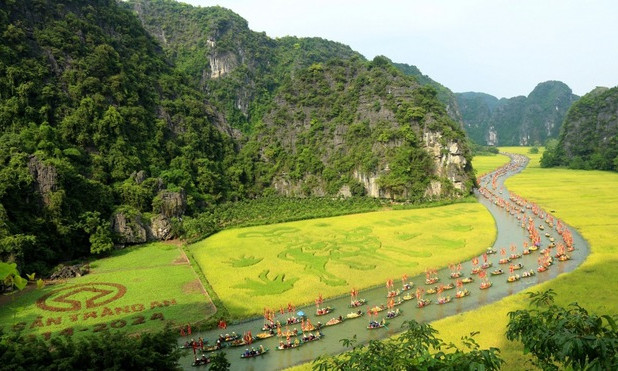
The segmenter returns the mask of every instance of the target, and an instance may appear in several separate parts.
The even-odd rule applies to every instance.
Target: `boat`
[[[383,304],[379,305],[381,306],[376,306],[370,309],[370,311],[374,312],[374,313],[382,311],[386,309],[386,306]]]
[[[474,267],[471,272],[472,275],[480,273],[482,270],[482,268],[480,267]]]
[[[251,344],[258,339],[254,337],[251,337],[251,339],[238,339],[231,342],[229,344],[230,347],[236,347],[243,346]]]
[[[534,251],[538,250],[538,246],[534,245],[532,246],[530,246],[529,249],[530,251]]]
[[[455,272],[453,272],[450,274],[450,278],[455,279],[459,278],[460,276],[461,278],[462,273],[459,271]]]
[[[316,311],[316,316],[320,316],[325,315],[330,313],[335,309],[329,306],[328,307],[322,308],[318,308]]]
[[[403,284],[402,289],[402,291],[407,291],[413,288],[414,284],[413,282],[410,282]]]
[[[537,269],[538,272],[543,272],[547,270],[548,268],[545,266],[539,266]]]
[[[506,264],[510,263],[511,259],[509,258],[504,258],[499,260],[499,264]]]
[[[312,334],[314,333],[310,333],[307,335],[305,334],[302,338],[302,342],[305,343],[320,340],[322,336],[325,336],[320,332],[319,331],[317,335]]]
[[[491,287],[493,285],[491,281],[486,281],[488,282],[482,282],[480,286],[481,291],[482,290],[487,289]]]
[[[292,330],[288,330],[284,332],[278,332],[277,335],[279,337],[294,337],[298,335],[299,335],[299,333],[297,329],[295,328]]]
[[[250,352],[245,351],[245,352],[241,354],[241,358],[252,358],[256,357],[261,356],[268,352],[269,349],[268,348],[264,349],[265,348],[261,348],[257,350],[248,351]]]
[[[425,293],[428,294],[435,294],[437,291],[437,287],[435,287],[427,289]]]
[[[507,282],[511,283],[520,280],[521,277],[518,275],[512,275],[507,278]]]
[[[537,227],[541,230],[544,230],[545,229],[543,225],[539,224],[539,227]]]
[[[555,241],[554,237],[550,237],[549,240],[549,241],[553,243]]]
[[[372,330],[382,328],[386,326],[387,322],[383,320],[380,322],[374,321],[370,321],[368,326],[367,327],[368,330]]]
[[[386,297],[389,298],[395,297],[400,295],[401,293],[402,292],[398,289],[396,290],[390,291],[388,292]]]
[[[255,335],[255,338],[260,339],[264,339],[269,338],[275,336],[275,333],[273,332],[263,332]]]
[[[431,299],[419,299],[417,302],[417,306],[418,308],[422,308],[428,306],[430,303],[431,305]]]
[[[559,262],[560,261],[566,261],[571,259],[571,257],[569,255],[563,254],[558,257]]]
[[[528,255],[530,254],[530,250],[528,249],[524,249],[522,253],[524,255]]]
[[[222,342],[230,342],[236,340],[240,338],[240,335],[239,335],[234,332],[233,331],[231,335],[229,334],[221,335],[219,336],[219,340]]]
[[[445,296],[447,297],[442,297],[437,299],[436,304],[445,304],[451,302],[451,300],[452,300],[450,296]]]
[[[204,355],[201,356],[203,357],[194,360],[193,364],[191,365],[195,367],[209,364],[211,362],[211,358]]]
[[[517,264],[509,266],[512,267],[513,270],[518,270],[523,268],[523,264],[521,263],[519,263]]]
[[[462,290],[460,290],[456,292],[455,297],[458,298],[462,298],[470,295],[470,291],[466,289]]]
[[[510,257],[510,259],[518,259],[522,257],[522,255],[520,254],[511,254]]]
[[[329,326],[333,326],[341,323],[346,319],[341,316],[337,318],[332,318],[323,325],[325,327]]]
[[[443,290],[449,290],[454,288],[455,286],[452,282],[447,285],[442,286]]]
[[[489,254],[494,254],[496,253],[496,249],[495,251],[494,249],[490,247],[491,248],[487,248],[486,253],[486,254],[491,255]]]
[[[536,275],[536,272],[532,269],[528,271],[524,271],[521,276],[523,277],[521,278],[531,277]]]
[[[491,262],[486,262],[481,265],[482,270],[483,269],[486,269],[492,267],[493,265],[493,263]]]
[[[545,234],[545,237],[550,237],[550,235],[547,231]]]
[[[276,330],[277,326],[278,325],[273,322],[269,323],[265,323],[261,329],[263,331],[267,331],[271,329]]]
[[[221,349],[224,347],[220,344],[216,344],[211,346],[205,347],[201,350],[204,352],[213,352]]]
[[[426,278],[425,283],[425,284],[429,285],[434,284],[439,281],[439,277],[435,276],[435,277]]]
[[[505,272],[501,269],[497,269],[495,270],[489,273],[491,273],[491,275],[500,275],[504,273]]]
[[[289,325],[291,325],[301,323],[302,318],[300,317],[291,317],[286,320],[286,324]]]
[[[466,277],[464,278],[460,281],[464,284],[470,283],[474,281],[475,280],[471,277]]]
[[[408,301],[414,298],[414,296],[415,295],[408,293],[402,297],[403,301]]]
[[[398,300],[397,301],[393,301],[391,304],[394,306],[398,306],[404,303],[404,300],[402,298],[398,298]]]
[[[277,347],[276,349],[279,350],[283,350],[296,348],[301,346],[304,343],[297,339],[293,342],[289,342],[285,343],[282,341],[280,343]]]
[[[367,302],[367,300],[365,299],[357,299],[359,300],[352,301],[348,306],[349,308],[353,308],[361,306],[366,304]]]
[[[392,310],[388,312],[387,311],[386,318],[391,319],[397,317],[403,313],[398,309],[396,310]]]
[[[364,314],[364,312],[359,310],[360,311],[348,313],[346,316],[347,319],[352,319],[362,317]]]

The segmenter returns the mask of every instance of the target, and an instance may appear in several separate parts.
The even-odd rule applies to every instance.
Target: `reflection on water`
[[[323,329],[324,336],[321,340],[305,344],[299,348],[280,351],[275,349],[279,341],[274,337],[255,343],[271,350],[265,356],[248,359],[239,359],[244,347],[224,349],[233,370],[269,370],[286,368],[297,364],[311,361],[322,354],[335,354],[346,350],[339,341],[344,338],[351,338],[355,335],[360,343],[385,338],[400,332],[402,323],[407,320],[414,319],[419,322],[428,322],[477,308],[531,287],[536,284],[552,279],[561,273],[571,271],[584,261],[590,250],[583,239],[574,229],[569,227],[572,233],[576,250],[571,253],[573,259],[565,262],[556,261],[548,271],[511,283],[505,282],[509,271],[500,276],[489,276],[494,285],[488,290],[479,290],[480,279],[474,276],[474,282],[465,285],[472,295],[459,299],[454,298],[449,304],[435,305],[435,294],[424,296],[433,300],[432,304],[424,308],[416,308],[414,299],[407,302],[398,307],[404,314],[388,322],[386,329],[366,330],[368,320],[367,316],[346,320],[341,324]],[[480,196],[478,201],[488,208],[495,220],[498,232],[493,248],[498,251],[502,248],[507,248],[514,242],[520,249],[524,241],[528,241],[528,235],[515,217],[485,198]],[[306,312],[314,325],[319,321],[325,322],[332,317],[346,314],[354,310],[347,308],[350,299],[346,296],[326,301],[324,305],[335,307],[335,312],[325,318],[312,315],[315,311],[314,307],[297,308]],[[370,307],[381,304],[386,304],[385,290],[382,286],[365,291],[361,291],[359,297],[368,299],[368,305],[358,308],[366,311]],[[256,335],[263,324],[262,317],[240,324],[229,326],[226,332],[235,332],[240,334],[250,329]],[[536,269],[539,251],[516,260],[524,265],[524,270]],[[522,169],[516,169],[496,179],[496,189],[502,189],[501,197],[508,199],[508,192],[503,187],[504,180]],[[209,340],[211,345],[217,338],[221,330],[215,330],[207,332],[194,333],[195,338],[201,336]],[[189,351],[180,360],[182,368],[192,369],[193,352]],[[443,285],[455,280],[449,279],[450,271],[447,267],[437,272]],[[424,283],[424,276],[411,277],[410,281],[414,283],[413,291],[418,287],[429,288]],[[468,277],[472,269],[472,262],[462,263],[462,273]],[[489,255],[489,260],[497,267],[500,254]],[[546,227],[546,231],[559,242],[559,236],[554,229]],[[543,246],[548,245],[548,238],[541,236]],[[444,293],[453,297],[456,289]],[[385,317],[385,312],[381,312],[379,318]],[[179,339],[179,343],[186,341],[186,338]],[[536,226],[544,221],[535,221]],[[314,293],[307,293],[308,297]]]

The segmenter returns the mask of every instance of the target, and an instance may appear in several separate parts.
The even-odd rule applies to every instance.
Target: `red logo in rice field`
[[[89,309],[105,305],[123,297],[126,292],[126,286],[115,283],[86,283],[55,290],[43,296],[37,300],[36,305],[40,308],[44,310],[56,312],[64,312],[77,311],[84,308]]]

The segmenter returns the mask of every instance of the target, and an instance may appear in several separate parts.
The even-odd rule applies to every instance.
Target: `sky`
[[[250,30],[266,33],[271,38],[287,36],[319,37],[345,44],[370,59],[378,55],[384,55],[393,61],[417,66],[424,74],[455,92],[475,91],[508,98],[520,95],[528,95],[538,83],[550,80],[561,80],[580,96],[599,86],[613,87],[618,85],[618,0],[381,0],[377,1],[353,0],[181,0],[181,2],[198,6],[220,6],[230,9],[248,21]]]

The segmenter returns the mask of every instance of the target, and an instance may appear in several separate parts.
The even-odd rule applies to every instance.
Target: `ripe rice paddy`
[[[506,185],[508,189],[540,205],[548,211],[555,210],[553,214],[578,230],[590,245],[591,253],[585,262],[575,271],[563,274],[551,281],[535,287],[529,291],[543,291],[550,288],[557,292],[557,303],[565,306],[575,301],[593,313],[614,315],[618,314],[618,303],[615,299],[618,294],[618,287],[615,283],[618,263],[618,246],[616,242],[618,227],[618,195],[616,189],[618,182],[618,174],[611,172],[540,168],[539,161],[541,154],[535,155],[528,154],[528,148],[517,147],[501,148],[502,151],[524,154],[531,158],[529,165],[522,173],[507,180]],[[530,368],[521,346],[507,340],[504,335],[508,321],[507,312],[527,308],[527,295],[523,292],[478,309],[438,321],[434,325],[440,332],[440,336],[447,342],[457,342],[460,337],[472,331],[482,332],[475,338],[482,347],[499,347],[507,363],[505,368],[512,368],[515,364],[519,368]],[[475,166],[484,162],[488,157],[478,157],[473,160]]]
[[[91,270],[89,274],[65,282],[27,291],[15,297],[3,297],[3,303],[0,307],[0,325],[5,333],[17,332],[42,336],[46,338],[60,335],[75,336],[100,332],[110,329],[127,331],[132,333],[163,328],[165,323],[183,324],[198,322],[213,314],[215,310],[190,264],[180,249],[170,244],[155,243],[118,251],[113,256],[97,260],[91,264]]]
[[[414,275],[424,272],[426,268],[441,267],[478,255],[495,240],[494,220],[481,204],[464,203],[433,208],[377,212],[237,229],[226,230],[189,247],[211,286],[233,317],[237,318],[262,314],[263,307],[278,308],[291,302],[296,305],[308,304],[321,293],[325,298],[346,294],[353,288],[361,289],[384,284],[387,279],[399,280],[403,274]]]

